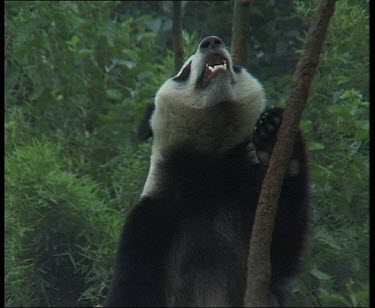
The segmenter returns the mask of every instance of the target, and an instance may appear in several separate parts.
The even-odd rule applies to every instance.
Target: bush
[[[113,254],[117,237],[109,230],[114,224],[109,221],[109,217],[113,217],[105,207],[97,195],[98,186],[87,177],[77,177],[73,174],[64,171],[58,151],[54,145],[45,141],[34,141],[32,145],[17,149],[7,157],[6,164],[6,251],[5,286],[7,306],[73,306],[81,295],[89,286],[87,281],[92,275],[91,271],[95,264],[96,260],[93,255],[105,255],[109,250]],[[107,281],[111,267],[107,267]]]

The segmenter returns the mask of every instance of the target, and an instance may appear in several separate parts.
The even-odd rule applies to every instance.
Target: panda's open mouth
[[[199,85],[204,87],[207,86],[213,76],[221,72],[227,73],[228,71],[229,60],[221,54],[215,53],[213,54],[207,58],[203,72],[198,81]]]
[[[204,75],[204,79],[206,79],[211,75],[218,71],[226,71],[227,69],[227,64],[228,60],[220,55],[218,54],[214,54],[213,56],[209,58],[205,66]]]

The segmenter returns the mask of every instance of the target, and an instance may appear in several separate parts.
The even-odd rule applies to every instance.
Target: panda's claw
[[[282,119],[283,111],[285,111],[281,108],[272,108],[274,109],[269,109],[262,113],[255,126],[255,129],[253,135],[253,140],[256,150],[259,161],[264,165],[268,165],[273,148]]]

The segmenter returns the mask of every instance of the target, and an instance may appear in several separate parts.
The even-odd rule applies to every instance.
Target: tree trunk
[[[246,307],[252,307],[269,306],[268,295],[271,274],[270,261],[270,249],[275,218],[277,210],[277,204],[283,180],[292,152],[294,141],[297,133],[300,120],[308,97],[309,91],[319,60],[320,55],[330,19],[334,11],[335,0],[326,0],[322,2],[317,14],[309,30],[307,40],[305,44],[304,53],[301,57],[297,66],[292,86],[292,90],[285,109],[281,126],[279,130],[277,139],[263,185],[259,200],[250,243],[250,248],[248,261],[247,288],[244,302]]]
[[[248,43],[250,31],[249,30],[249,7],[251,3],[251,0],[235,0],[234,3],[233,17],[232,36],[232,40],[231,44],[232,48],[232,54],[233,60],[236,65],[245,66],[247,65],[248,53]]]
[[[181,1],[173,1],[173,41],[174,51],[175,69],[175,73],[177,74],[183,64],[184,51],[183,47],[182,32],[182,8]]]

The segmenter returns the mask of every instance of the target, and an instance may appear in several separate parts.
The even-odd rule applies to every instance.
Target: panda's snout
[[[201,52],[205,52],[210,50],[214,50],[220,48],[224,48],[225,46],[223,42],[219,37],[214,36],[210,36],[205,38],[200,42],[199,49]]]

